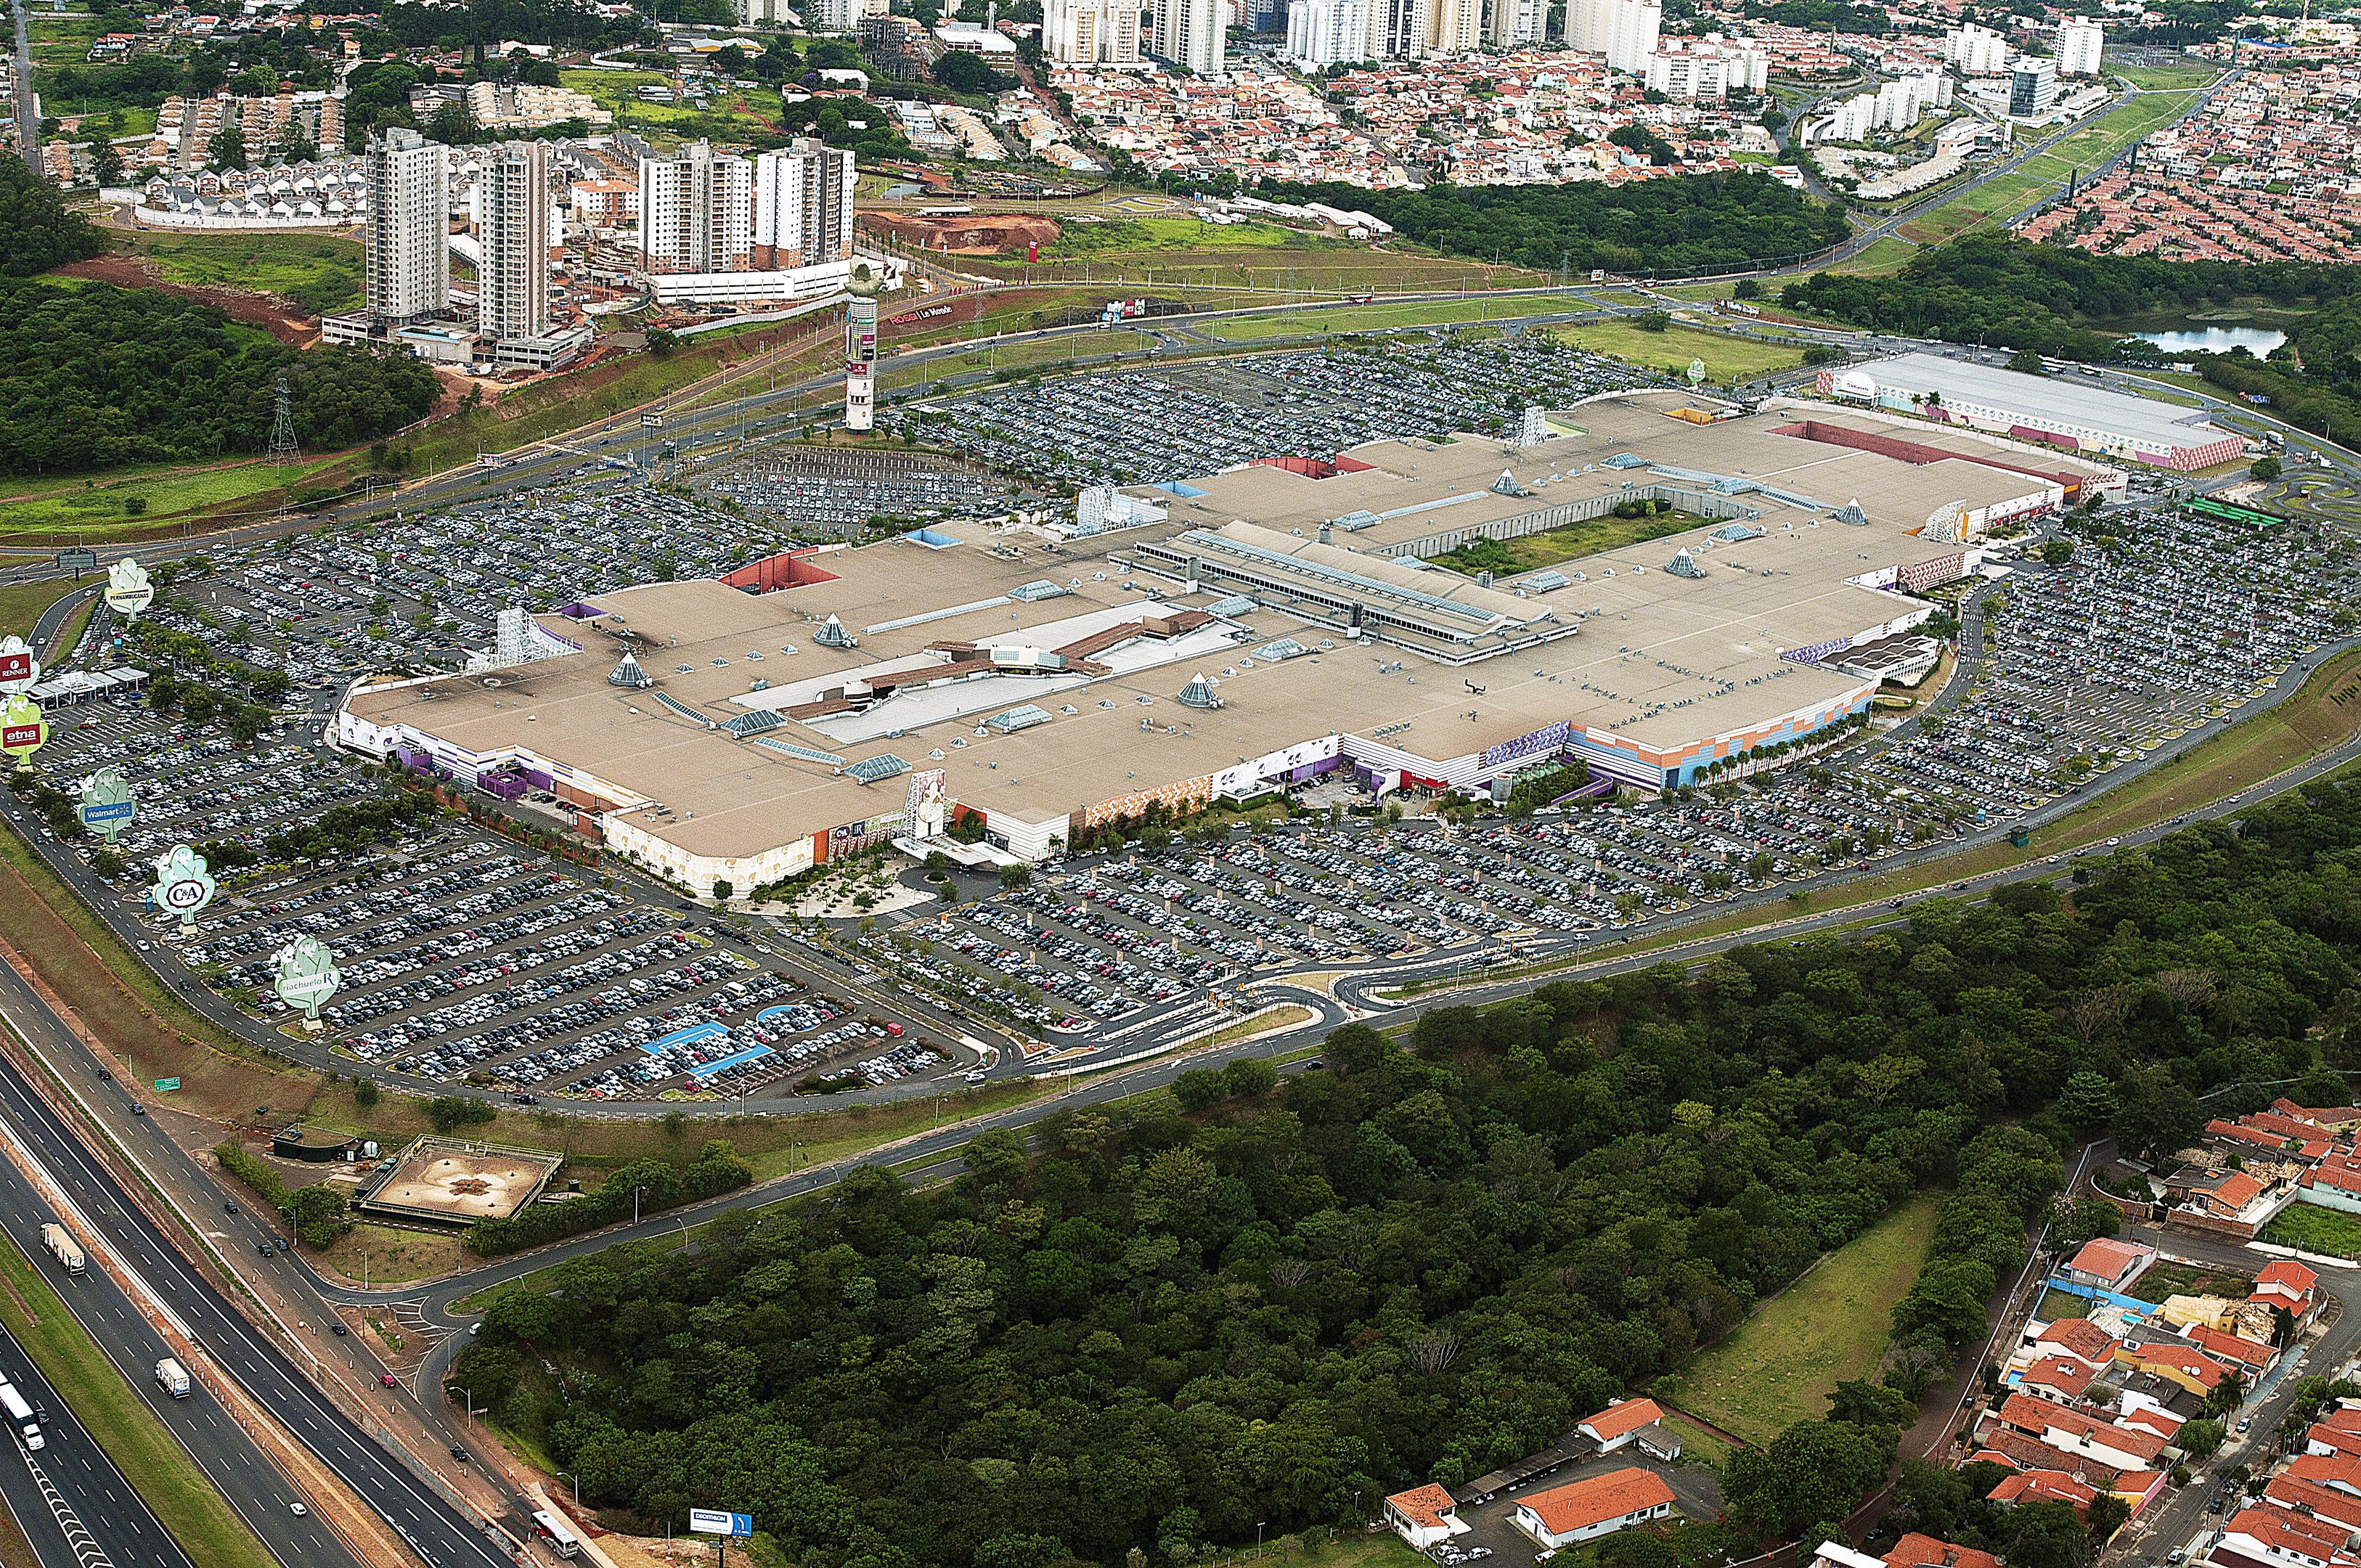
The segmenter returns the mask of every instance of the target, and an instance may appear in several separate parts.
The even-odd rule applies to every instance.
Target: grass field
[[[1213,225],[1192,217],[1125,217],[1096,223],[1062,223],[1059,237],[1045,254],[1051,260],[1148,256],[1163,253],[1198,255],[1209,250],[1254,250],[1285,247],[1313,251],[1343,247],[1346,242],[1306,235],[1275,224],[1255,222],[1235,225]]]
[[[148,258],[165,280],[194,286],[223,286],[260,291],[296,298],[309,309],[332,312],[347,308],[361,300],[362,250],[357,240],[328,235],[250,235],[233,233],[128,236],[119,248]],[[331,291],[341,283],[344,293],[331,297]]]
[[[1591,310],[1591,303],[1574,296],[1517,296],[1356,305],[1273,312],[1266,314],[1228,318],[1205,324],[1207,334],[1221,342],[1246,342],[1313,334],[1381,331],[1389,328],[1477,323],[1510,317]]]
[[[1082,283],[1147,290],[1181,284],[1202,287],[1237,287],[1314,294],[1360,291],[1400,292],[1438,290],[1548,287],[1557,280],[1525,269],[1455,259],[1397,245],[1380,248],[1302,238],[1284,245],[1232,244],[1227,230],[1215,230],[1203,247],[1171,252],[1154,250],[1032,264],[986,258],[961,258],[961,270],[1042,283]],[[1142,219],[1142,223],[1178,223],[1191,230],[1199,225],[1190,219]]]
[[[1990,223],[2004,224],[2054,187],[2050,181],[2012,172],[1996,177],[1905,225],[1897,232],[1905,237],[1924,244],[1937,244]]]
[[[1751,1442],[1766,1442],[1792,1422],[1823,1417],[1838,1382],[1869,1376],[1888,1341],[1890,1310],[1906,1290],[1923,1264],[1936,1216],[1936,1200],[1924,1196],[1903,1205],[1769,1301],[1723,1343],[1701,1354],[1681,1379],[1676,1402]]]
[[[74,1414],[192,1561],[211,1568],[274,1568],[273,1559],[181,1446],[97,1346],[11,1240],[0,1247],[0,1321],[60,1393],[71,1398]]]
[[[247,498],[275,494],[283,481],[280,469],[258,460],[209,466],[133,466],[71,476],[0,479],[0,538],[56,543],[95,542],[154,529],[175,514],[225,506]],[[288,470],[286,477],[299,484],[336,466],[343,459],[325,456]],[[125,501],[135,497],[145,499],[145,510],[137,516],[126,511]]]
[[[433,1234],[361,1223],[329,1248],[314,1256],[316,1265],[336,1270],[351,1279],[380,1287],[432,1278],[455,1271],[470,1260],[457,1234]]]
[[[1880,236],[1858,255],[1828,269],[1839,273],[1867,275],[1880,275],[1900,270],[1920,248],[1907,240],[1893,235]]]
[[[2361,1216],[2313,1204],[2298,1201],[2285,1209],[2265,1227],[2260,1239],[2313,1253],[2361,1259]]]
[[[2104,69],[2106,76],[2124,78],[2136,87],[2150,90],[2175,90],[2202,89],[2209,85],[2222,74],[2221,68],[2208,65],[2183,67],[2136,66],[2106,62]]]
[[[1702,526],[1707,520],[1686,513],[1675,512],[1646,518],[1627,519],[1607,516],[1587,520],[1547,532],[1503,541],[1481,540],[1433,559],[1433,565],[1472,576],[1486,570],[1499,575],[1530,571]]]
[[[1561,341],[1632,363],[1685,373],[1691,359],[1702,359],[1708,381],[1728,382],[1751,378],[1773,369],[1789,367],[1802,363],[1803,347],[1675,325],[1663,333],[1651,333],[1623,320],[1550,329]]]
[[[880,390],[893,390],[952,376],[989,370],[1026,368],[1104,355],[1146,350],[1153,341],[1147,334],[1128,329],[1110,329],[1103,334],[1020,342],[901,367],[888,363],[881,367]]]
[[[2067,1291],[2050,1289],[2045,1290],[2032,1315],[2045,1321],[2054,1321],[2063,1319],[2088,1316],[2089,1300]]]
[[[74,584],[63,580],[0,585],[0,636],[14,634],[28,637],[39,617],[56,599],[71,591]]]

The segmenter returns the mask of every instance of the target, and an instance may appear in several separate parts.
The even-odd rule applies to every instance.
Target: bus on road
[[[532,1516],[535,1535],[549,1543],[559,1558],[571,1559],[577,1556],[580,1544],[579,1538],[564,1519],[551,1510],[535,1510]]]

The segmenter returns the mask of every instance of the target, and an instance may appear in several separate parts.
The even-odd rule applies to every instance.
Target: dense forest
[[[730,1216],[686,1253],[628,1245],[560,1265],[554,1291],[498,1298],[454,1375],[579,1479],[586,1502],[676,1527],[691,1504],[748,1509],[795,1561],[831,1565],[1027,1568],[1183,1558],[1204,1543],[1369,1517],[1382,1493],[1425,1479],[1454,1485],[1552,1442],[1611,1396],[1679,1370],[1762,1299],[1915,1190],[1945,1192],[1934,1242],[1876,1380],[1844,1385],[1827,1419],[1800,1423],[1728,1467],[1731,1524],[1683,1527],[1685,1560],[1823,1524],[1885,1474],[1919,1398],[1983,1332],[1983,1304],[2061,1187],[2070,1150],[2104,1131],[2133,1155],[2180,1148],[2207,1115],[2260,1107],[2276,1091],[2341,1103],[2361,930],[2361,784],[2342,779],[2077,870],[2069,892],[2022,883],[1975,906],[1931,897],[1898,930],[1739,948],[1690,974],[1673,963],[1597,981],[1561,980],[1497,1009],[1430,1012],[1398,1043],[1357,1024],[1332,1035],[1323,1068],[1283,1081],[1257,1060],[1184,1075],[1167,1110],[1072,1110],[972,1141],[957,1180],[922,1191],[865,1168],[813,1201]],[[2026,1568],[2088,1561],[2079,1525],[2020,1510]],[[1967,1507],[1922,1485],[1928,1510]]]
[[[1613,187],[1596,182],[1556,185],[1438,186],[1421,191],[1370,191],[1345,185],[1265,186],[1263,195],[1290,202],[1314,201],[1370,213],[1414,241],[1457,256],[1510,263],[1543,271],[1599,269],[1652,276],[1676,276],[1738,269],[1776,259],[1806,257],[1843,242],[1850,231],[1840,205],[1815,201],[1773,181],[1752,176],[1672,176]]]
[[[36,175],[20,159],[0,159],[0,277],[27,277],[70,262],[98,255],[105,248],[104,238],[84,214],[66,209],[55,186]]]
[[[1875,277],[1822,272],[1785,286],[1779,298],[1786,307],[1863,326],[2091,360],[2152,355],[2152,346],[2092,326],[2140,315],[2208,308],[2252,296],[2283,305],[2331,304],[2361,297],[2361,267],[2290,262],[2252,264],[2100,256],[2061,245],[1984,235],[1919,250],[1899,273]]]
[[[310,451],[346,447],[390,433],[426,414],[440,385],[427,365],[405,355],[380,356],[361,348],[297,352],[255,329],[236,325],[221,309],[158,291],[17,280],[0,282],[0,361],[12,368],[0,382],[0,476],[65,472],[137,462],[176,462],[259,451],[271,425],[276,376],[288,375],[299,438]]]

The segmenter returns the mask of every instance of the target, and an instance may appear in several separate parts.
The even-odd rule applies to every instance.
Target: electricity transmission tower
[[[280,521],[284,521],[288,508],[288,487],[284,471],[290,466],[301,463],[301,454],[291,412],[291,398],[288,377],[282,372],[276,377],[274,386],[274,418],[265,454],[280,481],[278,511]]]

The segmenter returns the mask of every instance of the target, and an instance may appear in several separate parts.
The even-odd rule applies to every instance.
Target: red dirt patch
[[[235,320],[264,329],[284,344],[300,348],[312,347],[321,340],[316,319],[280,296],[256,291],[179,284],[159,279],[144,258],[121,253],[112,253],[63,265],[53,269],[57,274],[92,279],[124,288],[151,288],[221,308]]]
[[[863,226],[890,235],[935,254],[991,255],[1024,248],[1029,242],[1047,247],[1057,239],[1060,228],[1056,219],[1027,214],[985,215],[961,217],[923,217],[869,212],[860,217]]]

